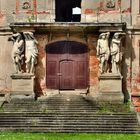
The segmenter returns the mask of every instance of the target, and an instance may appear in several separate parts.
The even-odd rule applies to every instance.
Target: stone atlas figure
[[[120,73],[120,70],[119,69],[122,58],[121,45],[121,41],[125,34],[126,33],[115,33],[112,40],[110,49],[111,53],[111,57],[112,69],[112,73]]]
[[[25,48],[25,54],[26,62],[25,60],[26,66],[26,72],[29,73],[34,73],[34,65],[38,63],[37,62],[38,50],[36,45],[38,44],[37,40],[35,39],[33,33],[31,32],[24,32],[23,35],[24,33],[25,41],[26,50]]]
[[[24,53],[23,55],[24,49],[24,41],[21,33],[16,33],[12,35],[13,36],[9,38],[9,41],[13,41],[12,57],[12,58],[16,72],[17,73],[22,73],[23,71],[21,67],[21,66],[23,63]]]
[[[106,33],[101,33],[99,36],[99,38],[97,44],[97,56],[100,62],[100,68],[101,74],[106,73],[108,69],[108,60],[110,55],[109,44],[109,39],[110,33],[108,32]]]

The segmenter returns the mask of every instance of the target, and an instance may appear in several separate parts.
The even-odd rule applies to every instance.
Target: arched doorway
[[[73,41],[57,41],[59,42],[52,43],[48,45],[46,50],[47,52],[46,63],[47,61],[46,81],[47,88],[54,89],[70,90],[73,89],[86,89],[88,86],[88,49],[86,45],[85,44]]]

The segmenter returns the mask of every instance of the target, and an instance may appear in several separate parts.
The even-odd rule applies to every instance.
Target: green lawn
[[[131,134],[133,135],[129,134],[81,134],[83,133],[79,134],[67,133],[68,134],[58,133],[0,133],[0,140],[140,140],[140,134]]]

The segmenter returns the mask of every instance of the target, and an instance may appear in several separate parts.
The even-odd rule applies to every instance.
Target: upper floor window
[[[55,0],[56,4],[55,2],[55,9],[56,7],[55,14],[56,12],[56,17],[55,21],[58,22],[80,22],[81,14],[81,9],[80,11],[81,5],[81,0]]]

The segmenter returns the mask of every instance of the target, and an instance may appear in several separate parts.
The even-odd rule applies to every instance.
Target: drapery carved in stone
[[[120,66],[122,59],[122,57],[123,53],[121,48],[122,46],[122,39],[125,35],[125,33],[118,32],[114,33],[113,37],[110,37],[110,33],[108,32],[106,33],[101,33],[99,36],[99,38],[97,44],[97,58],[99,59],[100,65],[100,70],[101,74],[109,72],[114,73],[120,74]],[[109,66],[110,64],[111,63],[111,66]],[[108,62],[110,61],[111,59],[111,62]],[[111,67],[111,71],[110,69]]]
[[[12,57],[12,58],[14,65],[16,73],[23,73],[22,67],[23,63],[24,53],[25,46],[24,45],[24,41],[23,37],[21,33],[16,33],[12,35],[9,39],[9,41],[13,41],[13,45],[12,54],[11,53]]]
[[[38,50],[36,45],[38,44],[37,40],[35,39],[33,33],[31,32],[19,32],[21,33],[16,33],[12,35],[13,36],[9,38],[9,41],[13,41],[12,59],[13,61],[16,73],[34,73],[34,67],[36,63],[37,65],[37,62]],[[26,63],[26,69],[24,72],[23,68],[23,65],[25,65]]]
[[[123,52],[121,51],[122,49],[121,50],[122,45],[122,41],[121,43],[123,37],[124,37],[125,34],[123,33],[115,33],[111,42],[110,50],[111,58],[112,69],[112,73],[120,73],[120,66],[122,59]]]
[[[108,61],[110,53],[109,46],[109,39],[110,33],[108,32],[106,33],[101,33],[99,36],[99,38],[97,44],[97,56],[100,62],[100,69],[101,73],[106,73],[108,69]]]

